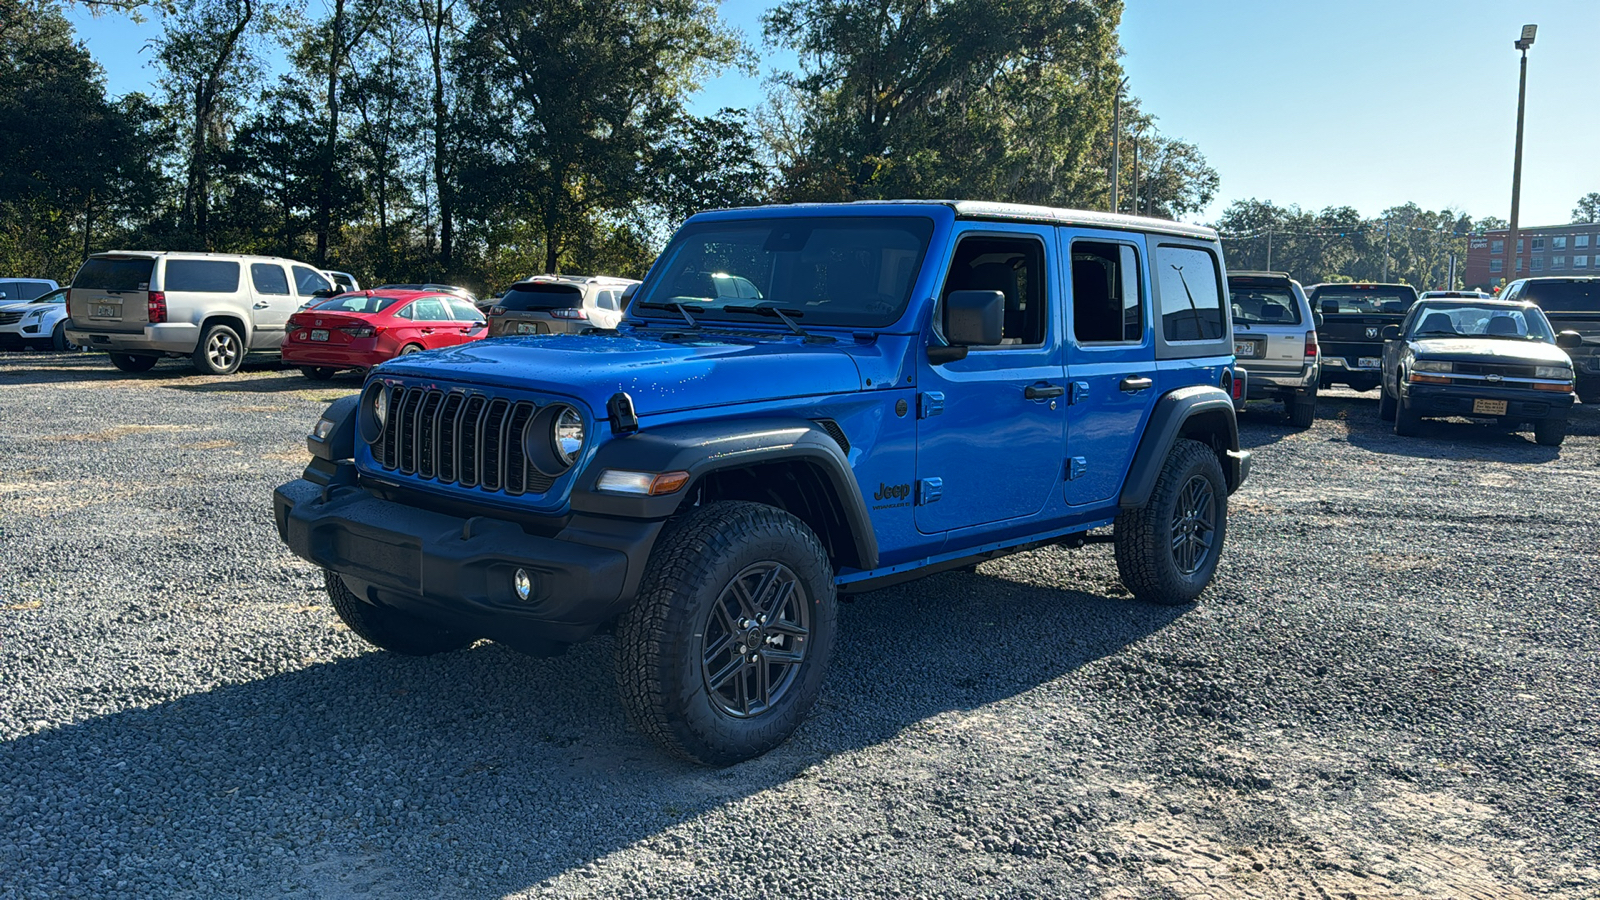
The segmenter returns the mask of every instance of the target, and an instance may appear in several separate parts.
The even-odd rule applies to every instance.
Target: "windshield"
[[[1467,303],[1442,304],[1429,302],[1416,309],[1415,321],[1410,336],[1421,339],[1458,336],[1532,340],[1553,344],[1554,336],[1545,317],[1536,309],[1478,305]]]
[[[370,313],[382,312],[398,302],[398,298],[390,297],[357,295],[337,296],[315,304],[311,308],[321,312]]]
[[[1297,299],[1287,290],[1268,288],[1240,288],[1230,290],[1233,318],[1236,323],[1274,325],[1300,325],[1302,320]]]
[[[141,291],[148,290],[154,262],[153,258],[115,258],[93,257],[86,261],[74,277],[72,286],[81,289],[112,291]]]
[[[1527,282],[1516,299],[1532,301],[1548,312],[1600,312],[1600,280],[1589,281]]]
[[[583,307],[583,290],[575,285],[555,283],[521,283],[511,286],[495,303],[506,311],[545,310],[563,308]]]
[[[1348,313],[1380,313],[1401,314],[1407,312],[1418,298],[1415,289],[1404,285],[1328,285],[1315,288],[1310,298],[1312,308],[1327,314]]]
[[[807,326],[884,327],[896,321],[906,307],[934,225],[930,219],[910,217],[785,218],[707,222],[681,230],[652,272],[658,273],[639,291],[630,307],[630,314],[681,320],[671,306],[680,303],[695,317],[741,319],[762,315],[751,310],[772,306]]]

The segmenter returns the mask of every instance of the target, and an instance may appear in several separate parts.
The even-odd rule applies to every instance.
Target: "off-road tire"
[[[1421,432],[1422,415],[1411,409],[1410,405],[1402,399],[1396,401],[1393,430],[1397,436],[1415,436]]]
[[[1541,446],[1558,447],[1562,445],[1566,434],[1566,419],[1546,419],[1534,422],[1535,442]]]
[[[1311,427],[1314,423],[1316,416],[1317,394],[1314,390],[1307,395],[1293,395],[1285,402],[1286,412],[1292,426],[1302,430]]]
[[[1380,385],[1379,416],[1381,421],[1393,422],[1396,416],[1397,400],[1390,394],[1386,385]]]
[[[781,509],[753,502],[733,501],[708,504],[668,522],[654,545],[635,604],[619,620],[616,635],[616,675],[622,703],[632,724],[667,752],[685,760],[713,766],[728,765],[760,755],[785,741],[808,714],[822,685],[835,634],[837,604],[832,566],[819,540],[802,521]],[[801,591],[808,621],[802,658],[769,709],[741,718],[725,710],[709,685],[707,636],[718,628],[716,610],[737,578],[755,567],[774,565],[794,576],[789,596]]]
[[[1114,552],[1121,580],[1137,600],[1164,605],[1181,605],[1195,600],[1211,580],[1224,545],[1227,520],[1227,481],[1216,453],[1206,444],[1187,439],[1178,439],[1168,455],[1150,497],[1141,508],[1120,513],[1114,525]],[[1211,498],[1211,545],[1194,572],[1183,572],[1172,547],[1180,496],[1196,477],[1208,482]]]
[[[236,330],[227,324],[216,323],[205,328],[191,356],[195,369],[203,375],[229,375],[235,373],[242,363],[246,352],[242,339]]]
[[[303,375],[308,378],[315,381],[327,381],[332,379],[338,371],[336,368],[330,367],[303,366],[299,369]]]
[[[113,365],[121,371],[132,373],[141,373],[146,372],[153,368],[158,361],[158,357],[143,355],[119,353],[112,352],[108,354]]]
[[[364,602],[351,592],[337,573],[324,569],[325,585],[331,602],[340,619],[357,635],[380,648],[403,655],[426,656],[461,649],[473,643],[473,637],[445,629],[400,611]]]

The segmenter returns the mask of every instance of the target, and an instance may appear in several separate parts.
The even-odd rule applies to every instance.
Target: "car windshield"
[[[1587,281],[1527,282],[1517,299],[1532,301],[1547,312],[1600,312],[1600,280]]]
[[[1416,291],[1412,287],[1401,285],[1332,285],[1315,288],[1310,299],[1313,308],[1327,314],[1350,313],[1406,313],[1418,298]]]
[[[1294,295],[1288,290],[1272,288],[1248,287],[1235,288],[1230,284],[1230,295],[1233,319],[1237,323],[1260,325],[1299,325],[1302,321],[1299,305]]]
[[[934,226],[927,218],[905,217],[791,217],[713,222],[687,227],[677,235],[630,306],[630,314],[682,320],[674,305],[681,305],[691,316],[734,319],[765,315],[760,308],[773,308],[807,326],[884,327],[896,321],[906,307]]]
[[[378,296],[355,295],[333,297],[312,306],[314,310],[321,312],[375,313],[384,311],[399,301],[399,298]]]
[[[1410,337],[1422,339],[1456,336],[1538,341],[1546,343],[1554,343],[1554,336],[1546,318],[1536,309],[1456,303],[1444,304],[1429,302],[1417,309]]]
[[[41,296],[30,302],[36,304],[51,303],[65,303],[67,289],[62,288],[52,291]]]

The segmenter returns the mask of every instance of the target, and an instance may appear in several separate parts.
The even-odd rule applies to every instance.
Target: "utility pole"
[[[1454,290],[1456,281],[1456,271],[1457,255],[1453,251],[1449,254],[1447,290]]]
[[[1381,282],[1387,283],[1389,280],[1390,220],[1386,215],[1384,235],[1385,239]]]
[[[1139,171],[1139,143],[1137,133],[1131,139],[1133,154],[1132,185],[1132,212],[1136,215],[1140,214]]]
[[[1123,92],[1129,79],[1125,76],[1118,80],[1114,97],[1113,122],[1113,151],[1111,169],[1110,211],[1114,213],[1119,212],[1120,140],[1120,103]]]
[[[1508,254],[1513,261],[1506,275],[1514,280],[1517,276],[1521,256],[1518,240],[1518,232],[1524,122],[1525,96],[1527,65],[1527,50],[1534,42],[1537,26],[1530,24],[1523,27],[1520,38],[1514,42],[1514,47],[1521,51],[1518,104],[1514,159],[1513,186],[1507,244]]]
[[[1271,263],[1272,255],[1272,230],[1270,225],[1267,231],[1266,270],[1271,271],[1272,267]]]

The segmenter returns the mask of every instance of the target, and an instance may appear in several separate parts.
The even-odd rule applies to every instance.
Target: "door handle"
[[[1049,399],[1062,396],[1065,392],[1064,386],[1043,383],[1026,386],[1024,393],[1025,398],[1029,400]]]
[[[268,307],[269,303],[262,301],[254,304],[253,309],[263,309]]]
[[[1121,391],[1129,393],[1136,393],[1153,387],[1153,381],[1151,378],[1142,376],[1127,376],[1120,382],[1119,387]]]
[[[430,334],[434,333],[434,328],[422,328],[420,330],[422,334]]]

